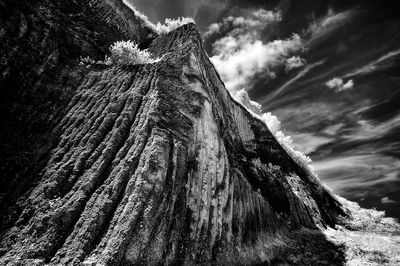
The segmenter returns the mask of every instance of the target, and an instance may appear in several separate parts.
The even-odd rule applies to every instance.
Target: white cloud
[[[286,72],[289,72],[290,70],[304,66],[306,64],[306,60],[298,56],[293,56],[287,59],[286,60],[286,67],[285,65]]]
[[[282,19],[280,11],[269,11],[262,9],[260,9],[253,12],[246,18],[242,16],[237,17],[229,16],[225,18],[219,23],[211,23],[207,30],[204,36],[208,36],[213,34],[218,33],[224,28],[230,31],[230,36],[234,35],[236,36],[240,34],[246,34],[246,32],[250,31],[254,32],[259,31],[267,27],[272,23],[281,21]]]
[[[221,29],[222,25],[221,23],[213,23],[209,25],[207,31],[203,34],[206,36],[211,35],[215,33],[219,33]]]
[[[276,40],[268,43],[264,43],[260,40],[256,39],[250,34],[235,37],[229,35],[218,40],[213,46],[215,55],[211,59],[223,79],[228,90],[237,90],[243,87],[249,86],[253,77],[262,72],[271,78],[275,77],[274,68],[285,63],[288,56],[303,49],[302,42],[299,35],[293,34],[290,38],[283,40]]]
[[[349,80],[345,83],[342,78],[341,78],[336,77],[326,82],[325,85],[329,88],[334,89],[338,92],[346,90],[351,89],[353,88],[354,84],[353,80]]]

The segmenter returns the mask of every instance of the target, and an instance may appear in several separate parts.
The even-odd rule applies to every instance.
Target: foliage
[[[85,65],[87,66],[95,64],[100,65],[110,65],[114,64],[121,65],[128,65],[145,64],[154,63],[160,60],[152,58],[151,53],[146,50],[141,50],[138,48],[138,44],[128,40],[129,41],[118,41],[110,46],[110,56],[106,56],[104,60],[100,61],[96,61],[90,58],[89,56],[80,58],[80,65]]]
[[[180,17],[176,19],[168,19],[170,18],[165,19],[165,23],[163,24],[162,25],[159,21],[156,26],[156,31],[160,34],[167,33],[171,31],[176,29],[181,26],[190,23],[195,23],[193,19],[194,18],[184,17]]]
[[[318,180],[318,178],[310,164],[312,162],[310,158],[306,155],[300,151],[295,148],[291,137],[285,135],[281,129],[281,123],[277,117],[269,112],[263,113],[261,109],[261,105],[256,102],[250,100],[247,92],[243,89],[236,92],[232,93],[232,97],[239,103],[247,109],[252,116],[264,122],[280,144],[293,159],[308,172],[308,176],[314,180]]]
[[[324,232],[329,240],[338,245],[343,245],[346,257],[346,265],[400,265],[400,226],[394,218],[385,217],[385,211],[378,211],[374,209],[365,209],[360,207],[357,203],[349,201],[341,197],[336,196],[338,200],[342,205],[347,213],[348,217],[342,217],[341,222],[335,229],[329,228]]]
[[[359,204],[345,199],[339,196],[336,196],[339,201],[345,209],[349,217],[342,220],[344,226],[348,229],[353,230],[359,230],[369,232],[374,232],[378,231],[390,233],[400,232],[400,227],[395,218],[385,217],[385,211],[380,211],[373,209],[365,209],[360,207]]]
[[[146,64],[155,62],[156,60],[152,59],[150,53],[146,50],[140,50],[137,44],[131,41],[119,41],[110,46],[110,50],[111,54],[109,59],[115,64],[124,65]]]

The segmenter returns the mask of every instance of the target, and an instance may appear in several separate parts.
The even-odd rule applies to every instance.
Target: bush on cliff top
[[[110,50],[111,54],[109,58],[113,63],[123,65],[146,64],[155,62],[158,60],[152,59],[150,52],[146,50],[140,50],[137,44],[131,41],[118,41],[111,45]]]
[[[165,23],[163,24],[162,25],[159,21],[158,24],[157,22],[156,29],[159,34],[167,33],[171,31],[176,29],[181,26],[190,23],[195,23],[193,19],[194,18],[184,17],[179,17],[181,18],[173,19],[168,19],[170,18],[165,19]]]
[[[110,46],[110,56],[106,56],[103,61],[96,61],[88,57],[81,57],[80,62],[81,65],[88,65],[95,64],[110,65],[114,64],[121,65],[126,65],[147,64],[154,63],[160,60],[157,58],[153,58],[150,52],[146,50],[140,50],[138,46],[135,42],[129,40],[127,41],[118,41]]]

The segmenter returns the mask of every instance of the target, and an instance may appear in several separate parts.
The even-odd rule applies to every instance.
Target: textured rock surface
[[[36,60],[22,73],[17,67],[6,70],[10,62],[22,54],[23,26],[15,31],[16,39],[10,38],[9,29],[0,37],[16,44],[16,53],[2,57],[2,84],[8,91],[14,88],[19,76],[11,71],[36,76],[32,81],[23,78],[21,88],[11,94],[22,99],[8,99],[1,105],[12,119],[28,106],[34,105],[32,113],[25,115],[21,124],[31,126],[30,116],[43,112],[40,122],[47,126],[32,137],[41,136],[44,140],[33,140],[44,152],[32,151],[33,156],[42,156],[32,163],[20,162],[26,171],[19,172],[5,164],[2,168],[12,173],[3,181],[8,184],[3,197],[4,206],[12,205],[10,200],[19,198],[15,206],[6,210],[3,216],[0,264],[21,265],[45,264],[84,265],[188,264],[213,262],[217,264],[252,264],[267,261],[273,257],[274,243],[281,242],[294,231],[303,227],[314,229],[322,226],[335,224],[338,216],[344,214],[339,204],[309,173],[294,162],[262,122],[254,118],[241,106],[232,100],[203,49],[200,36],[194,24],[185,25],[169,34],[159,36],[150,43],[150,51],[163,60],[149,65],[119,66],[92,65],[88,69],[67,57],[84,53],[99,57],[110,42],[125,37],[149,43],[152,38],[141,23],[119,11],[106,16],[97,15],[89,21],[79,21],[101,6],[106,13],[121,9],[120,1],[87,1],[72,8],[73,0],[58,4],[42,1],[34,5],[23,4],[14,12],[16,18],[29,16],[23,11],[26,6],[32,17],[41,17],[42,6],[57,26],[64,19],[55,17],[68,14],[62,9],[67,6],[80,15],[68,21],[61,32],[77,41],[79,45],[66,46],[64,41],[58,41],[59,28],[52,29],[36,41],[42,44],[31,48],[43,61]],[[13,189],[18,186],[12,174],[28,179],[22,191],[14,193]],[[55,100],[49,101],[46,93],[56,93]],[[48,63],[52,53],[58,54],[53,64]],[[79,38],[81,31],[98,27]],[[16,136],[25,138],[32,132],[30,127],[28,132]],[[1,2],[3,7],[11,9],[9,2]],[[52,142],[43,144],[50,134]],[[31,29],[31,34],[45,32]],[[34,106],[37,96],[43,98]],[[49,52],[48,42],[55,48]],[[10,137],[2,128],[2,135]],[[25,98],[24,93],[36,99]],[[33,60],[28,54],[25,59]]]
[[[122,6],[121,1],[55,1],[41,0],[35,1],[7,0],[0,2],[0,84],[1,91],[0,104],[0,172],[0,199],[1,227],[12,224],[16,216],[21,210],[13,205],[14,201],[32,187],[32,183],[40,179],[40,173],[47,162],[52,142],[57,142],[58,135],[51,134],[52,130],[65,114],[67,105],[87,72],[86,68],[77,68],[79,58],[87,56],[102,60],[110,45],[115,41],[125,39],[136,40],[146,46],[155,33],[140,21],[127,9],[117,8]],[[116,14],[124,12],[125,16],[120,16]]]

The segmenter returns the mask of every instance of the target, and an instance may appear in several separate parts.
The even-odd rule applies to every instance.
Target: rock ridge
[[[71,89],[60,115],[49,126],[53,139],[47,156],[43,157],[38,176],[18,203],[18,211],[2,230],[0,263],[6,265],[177,265],[208,264],[225,265],[255,264],[269,261],[273,257],[274,243],[281,243],[293,231],[303,228],[315,229],[335,225],[344,213],[340,204],[310,173],[295,162],[280,145],[265,125],[232,99],[203,48],[200,34],[195,24],[187,24],[169,33],[158,36],[146,45],[151,53],[162,60],[152,64],[123,66],[80,66],[71,64],[65,76],[77,75],[68,85]],[[118,30],[137,39],[142,38],[138,30],[129,31],[133,20]],[[100,3],[122,3],[109,0]]]

